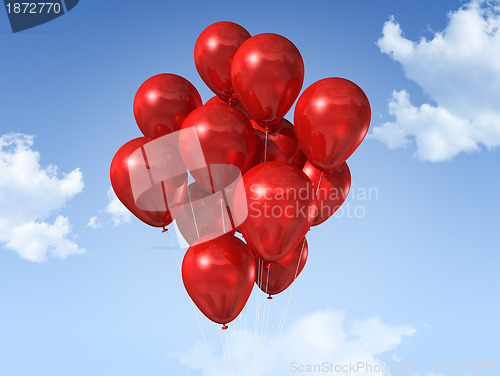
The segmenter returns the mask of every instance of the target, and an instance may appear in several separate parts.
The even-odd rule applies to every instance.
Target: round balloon
[[[255,262],[252,254],[245,244],[237,238],[229,235],[225,235],[206,241],[202,238],[189,248],[184,257],[182,265],[182,276],[185,288],[193,301],[203,314],[212,321],[225,325],[235,319],[244,307],[251,293],[255,279],[256,271]]]
[[[294,116],[295,130],[302,149],[308,160],[317,168],[323,171],[327,171],[338,167],[350,156],[363,140],[369,128],[371,113],[369,102],[365,94],[357,85],[350,81],[342,78],[325,78],[310,85],[302,94],[296,104]]]
[[[290,164],[283,162],[272,161],[259,164],[251,169],[243,176],[243,180],[236,189],[235,196],[235,214],[240,223],[239,213],[244,213],[248,216],[239,227],[250,249],[260,258],[269,262],[281,259],[294,249],[307,233],[314,219],[316,208],[315,194],[313,185],[307,176],[298,168]]]
[[[303,170],[313,183],[316,194],[317,206],[316,216],[312,225],[315,226],[321,224],[333,215],[343,203],[347,197],[351,186],[351,174],[348,166],[345,162],[336,168],[325,173],[323,173],[312,165],[310,162],[306,162]]]
[[[183,202],[187,184],[187,171],[183,169],[184,173],[165,179],[161,177],[159,182],[154,184],[149,181],[144,181],[143,177],[148,175],[152,167],[156,170],[170,164],[178,165],[182,163],[179,156],[163,143],[156,147],[163,147],[160,151],[163,155],[162,160],[157,162],[153,165],[153,159],[148,162],[145,146],[150,143],[157,141],[146,137],[141,137],[129,141],[117,151],[111,163],[110,172],[111,184],[116,195],[126,208],[140,220],[154,227],[164,227],[171,223],[174,216],[169,208],[174,208]]]
[[[281,35],[266,33],[254,36],[244,42],[235,53],[231,66],[231,81],[236,94],[239,101],[251,117],[263,127],[268,127],[269,131],[273,131],[272,126],[284,117],[295,101],[302,87],[304,75],[304,65],[300,53],[294,44]]]
[[[209,26],[201,33],[196,42],[194,52],[195,65],[200,76],[210,89],[223,100],[226,102],[230,102],[234,101],[236,97],[231,83],[230,74],[230,70],[231,62],[235,53],[240,45],[251,36],[242,26],[232,22],[223,21],[215,23]]]
[[[144,136],[156,138],[179,130],[186,116],[202,103],[201,97],[195,87],[187,80],[177,75],[168,73],[155,75],[144,82],[139,88],[135,96],[133,108],[136,122]]]
[[[277,123],[280,127],[273,133],[268,132],[266,142],[266,131],[255,123],[251,124],[254,126],[256,143],[255,154],[252,164],[252,167],[257,165],[266,161],[280,161],[289,163],[301,168],[303,167],[306,160],[305,156],[302,151],[299,144],[292,124],[287,119],[283,119]]]
[[[180,151],[183,161],[195,180],[207,191],[214,192],[228,186],[248,170],[254,157],[255,145],[254,131],[248,119],[239,110],[225,103],[224,105],[205,105],[196,109],[184,121],[179,137],[179,143]]]
[[[270,295],[279,294],[292,284],[304,268],[308,255],[308,245],[306,239],[304,238],[293,251],[281,259],[270,263],[255,256],[255,260],[257,268],[257,272],[256,283],[262,291]]]

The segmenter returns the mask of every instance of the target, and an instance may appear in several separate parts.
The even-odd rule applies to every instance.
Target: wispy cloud
[[[40,156],[38,152],[32,149],[35,137],[22,134],[9,133],[0,137],[0,243],[5,243],[5,247],[16,252],[24,259],[34,262],[43,262],[47,260],[47,256],[64,259],[70,255],[86,253],[84,249],[80,248],[73,239],[68,238],[71,232],[71,226],[68,218],[60,215],[51,224],[47,219],[55,212],[63,208],[66,202],[82,191],[84,186],[82,172],[77,168],[66,174],[59,174],[56,166],[51,165],[44,168],[40,165]]]
[[[409,93],[405,90],[394,90],[389,103],[389,113],[396,119],[373,128],[370,137],[377,139],[392,149],[408,147],[415,141],[416,147],[415,155],[421,160],[435,162],[449,160],[462,152],[475,152],[484,147],[491,149],[500,145],[500,108],[497,103],[500,96],[500,7],[499,1],[474,0],[455,11],[449,13],[449,23],[442,32],[435,32],[431,39],[422,38],[417,41],[413,41],[406,38],[399,23],[392,17],[384,24],[381,37],[377,43],[381,52],[387,54],[394,60],[400,63],[407,78],[416,82],[435,103],[416,106],[412,104]]]
[[[89,221],[86,226],[87,228],[96,229],[100,227],[101,225],[97,216],[94,216],[90,218]]]
[[[110,215],[112,220],[115,227],[123,224],[128,223],[131,221],[132,214],[128,210],[120,201],[117,197],[112,188],[110,187],[107,194],[109,202],[106,208],[106,213]]]
[[[111,224],[115,227],[132,222],[131,221],[132,215],[128,209],[122,204],[111,187],[108,188],[107,194],[108,202],[104,210],[104,215],[102,209],[99,215],[93,216],[89,219],[86,227],[94,230],[107,225],[111,225]]]
[[[398,347],[406,336],[413,336],[417,331],[411,326],[401,326],[388,324],[375,317],[362,320],[348,321],[343,312],[329,310],[310,314],[299,319],[290,326],[283,334],[279,342],[280,346],[275,358],[274,375],[289,375],[293,368],[309,365],[317,365],[325,362],[342,365],[361,362],[374,366],[382,363],[380,357],[385,354],[391,355]],[[227,333],[222,334],[223,340],[226,345],[225,356],[220,346],[212,346],[212,353],[219,374],[224,374],[226,370],[226,358],[230,359],[233,367],[247,368],[249,374],[256,369],[267,375],[272,360],[276,338],[269,336],[265,341],[257,342],[254,331],[237,330],[237,325],[232,325]],[[177,359],[179,363],[193,369],[201,370],[203,376],[212,376],[216,374],[204,343],[198,342],[184,351],[168,355],[169,357]],[[259,344],[257,353],[255,349],[255,343]],[[307,374],[320,374],[315,371]],[[360,370],[359,375],[366,374]],[[386,373],[378,372],[379,376]],[[236,329],[236,333],[229,332]]]

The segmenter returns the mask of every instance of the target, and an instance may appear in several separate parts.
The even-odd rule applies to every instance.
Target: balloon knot
[[[163,227],[162,232],[163,233],[168,231],[169,230],[165,227]]]
[[[273,299],[270,293],[269,296],[267,298],[268,300],[272,300]]]
[[[228,328],[228,327],[225,323],[222,327],[222,330],[227,330]]]
[[[272,268],[274,266],[270,263],[268,263],[265,267],[268,269]]]

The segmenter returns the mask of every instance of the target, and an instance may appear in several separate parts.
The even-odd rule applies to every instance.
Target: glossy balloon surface
[[[255,152],[255,146],[254,131],[248,119],[239,110],[225,103],[224,105],[205,105],[192,112],[186,119],[179,134],[179,145],[182,158],[186,166],[197,182],[206,190],[211,192],[222,189],[232,183],[249,169]]]
[[[325,78],[310,85],[302,94],[296,104],[294,116],[295,131],[303,151],[309,161],[317,168],[323,171],[328,171],[341,165],[355,150],[364,138],[369,128],[371,113],[369,102],[365,94],[357,85],[350,81],[342,78]]]
[[[294,44],[284,37],[276,34],[267,33],[254,36],[243,43],[234,55],[231,67],[231,81],[236,94],[239,101],[251,117],[259,124],[264,127],[273,125],[284,117],[295,101],[302,87],[304,76],[304,65],[300,53]]]
[[[143,222],[155,227],[161,227],[166,226],[172,222],[172,214],[168,207],[174,207],[183,202],[187,184],[187,173],[184,169],[184,173],[162,182],[150,186],[149,181],[143,182],[144,189],[138,194],[134,195],[132,185],[135,176],[144,176],[149,166],[145,160],[141,158],[137,163],[130,163],[138,153],[142,157],[146,145],[157,140],[145,137],[139,137],[128,142],[119,149],[112,160],[110,171],[110,177],[113,189],[118,198],[130,212]],[[168,153],[169,149],[165,147],[163,164],[176,163],[182,163],[179,158]]]
[[[180,130],[185,117],[203,103],[197,90],[189,81],[178,75],[165,73],[153,76],[144,82],[139,88],[135,96],[133,106],[136,122],[144,136],[155,138]]]
[[[348,166],[345,162],[336,168],[327,172],[322,174],[322,172],[313,166],[310,162],[306,162],[303,170],[313,183],[316,194],[317,206],[317,210],[313,225],[314,226],[321,224],[333,215],[340,207],[348,196],[351,184],[351,174]]]
[[[271,263],[262,260],[255,256],[257,271],[256,283],[263,292],[272,295],[279,294],[292,284],[304,268],[308,255],[308,247],[307,240],[305,239],[299,243],[295,249],[283,258]]]
[[[260,164],[248,171],[243,177],[243,183],[236,188],[235,199],[236,214],[246,209],[247,217],[239,227],[249,247],[258,257],[267,261],[275,261],[284,257],[295,248],[304,237],[309,229],[314,219],[316,208],[313,185],[307,176],[298,168],[287,163],[274,161]]]
[[[235,319],[244,307],[250,295],[255,281],[256,271],[255,262],[252,254],[245,244],[239,239],[229,235],[222,236],[208,241],[200,240],[188,249],[184,257],[182,265],[182,276],[185,288],[193,301],[203,314],[211,320],[220,324],[226,324]]]
[[[236,97],[231,83],[230,74],[230,67],[234,55],[240,45],[251,36],[244,28],[237,24],[232,22],[223,21],[215,23],[209,26],[201,33],[196,42],[194,52],[195,65],[200,76],[209,88],[225,102],[233,101]]]
[[[287,119],[283,119],[276,124],[280,126],[276,131],[272,133],[268,131],[266,148],[266,134],[263,128],[254,123],[255,135],[256,142],[255,155],[252,163],[252,167],[264,162],[265,161],[280,161],[292,164],[300,168],[304,166],[306,159],[301,149],[296,136],[293,125]]]

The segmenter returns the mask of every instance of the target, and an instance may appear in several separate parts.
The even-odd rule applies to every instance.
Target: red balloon
[[[314,188],[308,177],[298,168],[288,163],[273,161],[259,164],[246,173],[243,177],[243,183],[236,188],[235,197],[235,211],[238,222],[239,220],[238,213],[247,213],[247,217],[239,227],[250,249],[260,258],[270,262],[279,260],[292,251],[305,236],[314,219],[316,208],[315,201]]]
[[[224,325],[235,319],[244,307],[251,293],[255,279],[256,271],[255,262],[252,254],[245,244],[237,238],[228,235],[224,235],[209,241],[201,239],[188,249],[184,257],[182,265],[182,276],[185,288],[193,301],[203,314],[212,321]]]
[[[145,81],[139,88],[135,96],[133,107],[136,121],[142,133],[148,137],[156,138],[179,130],[185,118],[196,108],[202,104],[201,98],[195,87],[187,80],[175,74],[158,74]]]
[[[234,235],[234,230],[230,211],[227,207],[221,194],[215,195],[204,190],[197,182],[193,182],[187,187],[188,191],[185,197],[184,202],[176,216],[177,227],[188,244],[192,245],[200,238],[214,238],[226,234]]]
[[[270,127],[284,117],[295,101],[302,87],[304,75],[304,65],[300,53],[294,44],[284,37],[276,34],[265,33],[254,36],[243,43],[234,55],[231,67],[231,81],[239,101],[255,121],[264,127]]]
[[[287,119],[283,119],[276,124],[281,127],[273,133],[268,132],[266,149],[266,137],[265,130],[263,129],[255,123],[251,124],[254,125],[256,142],[255,155],[252,163],[252,167],[264,162],[265,161],[280,161],[289,163],[301,168],[303,167],[306,160],[305,156],[302,151],[299,144],[292,124]]]
[[[253,159],[255,146],[254,131],[248,119],[239,110],[225,103],[224,105],[205,105],[196,109],[184,121],[179,137],[180,153],[186,166],[196,181],[206,190],[212,192],[222,189],[235,181],[239,176],[244,174],[249,168]]]
[[[179,156],[171,152],[167,145],[157,140],[145,137],[141,137],[129,141],[118,150],[111,163],[110,176],[112,187],[118,198],[130,212],[146,224],[156,227],[164,227],[171,223],[174,216],[168,208],[180,204],[184,200],[187,184],[187,174],[185,168],[183,173],[153,185],[149,182],[137,182],[144,187],[134,196],[133,188],[134,178],[143,176],[148,174],[148,170],[170,164],[178,165],[182,163]],[[159,161],[160,166],[150,166],[146,158],[145,146],[153,141],[160,147],[165,147],[163,161]]]
[[[350,156],[363,140],[369,128],[371,113],[369,102],[365,94],[357,85],[350,81],[342,78],[326,78],[314,83],[303,92],[296,105],[294,117],[295,130],[302,149],[308,160],[317,168],[323,171],[334,169],[340,165]]]
[[[310,162],[306,162],[303,170],[313,183],[316,194],[317,206],[317,211],[312,227],[321,224],[333,215],[343,203],[347,197],[351,186],[351,174],[348,166],[345,162],[336,168],[325,173],[323,173],[312,165]],[[320,184],[318,190],[318,181]]]
[[[262,260],[255,256],[255,260],[257,267],[257,273],[256,282],[260,289],[271,296],[280,293],[290,286],[302,271],[305,265],[308,255],[308,245],[305,237],[297,246],[295,249],[283,258],[274,262],[269,263],[269,262]]]
[[[196,42],[194,52],[195,65],[200,76],[210,89],[223,100],[226,102],[232,102],[236,97],[231,83],[230,74],[230,67],[233,56],[241,44],[251,36],[245,29],[236,23],[223,21],[215,23],[209,26],[201,33]]]

